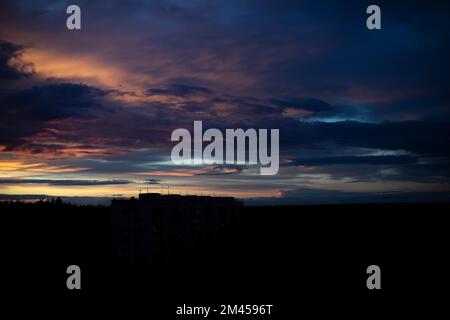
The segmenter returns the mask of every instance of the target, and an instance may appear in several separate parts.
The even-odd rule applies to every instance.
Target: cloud
[[[398,156],[388,155],[382,156],[343,156],[333,157],[313,158],[297,159],[289,163],[289,165],[315,166],[334,165],[354,165],[358,164],[379,165],[401,165],[417,163],[418,159],[417,157],[402,155]]]
[[[285,122],[279,123],[281,135],[280,141],[284,141],[284,146],[294,146],[306,148],[316,148],[321,147],[326,148],[331,144],[338,146],[354,147],[387,150],[405,150],[419,155],[438,156],[450,156],[450,123],[444,122],[406,121],[396,122],[370,123],[354,121],[342,121],[329,123],[323,122],[303,122],[297,123],[283,121]]]
[[[71,118],[79,118],[90,119],[95,118],[97,112],[106,110],[98,99],[107,95],[107,92],[100,89],[81,84],[65,83],[52,83],[14,91],[13,92],[0,97],[0,116],[3,120],[0,124],[0,144],[5,145],[9,149],[16,147],[23,143],[22,139],[29,137],[47,127],[49,121],[66,119]]]
[[[160,184],[160,181],[162,180],[151,178],[149,179],[144,180],[145,184],[153,185]]]
[[[45,85],[37,86],[15,92],[3,98],[1,110],[6,115],[14,115],[19,118],[32,118],[43,121],[71,117],[84,117],[89,109],[97,108],[102,105],[94,99],[107,95],[107,92],[100,89],[81,84],[65,83],[55,83]]]
[[[168,96],[185,97],[195,95],[208,95],[212,93],[212,91],[205,87],[195,86],[191,86],[183,84],[172,84],[165,88],[153,88],[148,90],[147,93],[148,96],[153,96],[157,95]]]
[[[218,165],[214,166],[208,167],[207,172],[203,172],[195,174],[201,176],[212,176],[227,175],[238,174],[244,171],[244,169],[242,166],[232,165]]]
[[[271,99],[270,102],[283,109],[290,108],[303,110],[312,112],[317,113],[324,112],[328,112],[334,110],[334,107],[327,103],[318,99],[308,98],[302,98],[304,99],[288,100]]]
[[[48,3],[37,2],[26,6],[11,1],[0,3],[0,37],[11,40],[0,44],[0,145],[1,155],[24,157],[32,162],[41,157],[57,156],[59,164],[85,168],[94,178],[98,172],[125,173],[162,171],[166,174],[177,173],[178,167],[162,165],[170,154],[170,133],[175,128],[191,128],[193,120],[203,120],[205,128],[279,128],[281,160],[317,167],[308,172],[312,175],[334,179],[372,180],[432,181],[439,183],[449,177],[448,170],[450,126],[446,117],[449,113],[449,74],[441,71],[449,68],[448,5],[413,2],[382,2],[381,6],[395,20],[386,16],[384,28],[378,32],[369,33],[361,22],[365,9],[363,4],[326,2],[230,1],[212,3],[177,1],[166,4],[134,1],[132,6],[113,0],[107,6],[93,2],[82,4],[87,13],[82,23],[91,31],[81,37],[67,32],[60,15],[66,5],[62,2]],[[247,189],[253,173],[234,168],[192,168],[183,168],[183,175],[189,177],[185,184],[209,181],[208,187],[221,186],[227,181],[228,190]],[[286,174],[271,178],[274,183],[254,183],[251,190],[275,190],[274,185],[295,189],[300,168],[285,165]],[[374,151],[411,154],[407,156],[364,157]],[[32,64],[24,61],[25,57],[33,61],[38,72],[33,74]],[[138,154],[140,150],[149,150],[155,157]],[[437,157],[444,158],[440,164],[432,161]]]
[[[45,184],[55,186],[92,186],[113,185],[120,185],[129,184],[133,182],[126,180],[61,180],[39,179],[0,179],[0,184],[14,185],[19,184]]]
[[[0,39],[0,80],[14,80],[30,76],[34,71],[32,63],[26,63],[21,60],[21,55],[26,46],[19,45],[6,41]]]

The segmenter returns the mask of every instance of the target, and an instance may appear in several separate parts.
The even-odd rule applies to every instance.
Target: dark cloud
[[[419,163],[408,165],[401,165],[392,167],[394,170],[393,174],[389,174],[378,177],[380,179],[387,181],[408,181],[415,182],[434,183],[438,184],[442,186],[450,186],[450,163],[448,159],[442,162],[432,163]],[[371,176],[370,178],[370,174],[366,173],[366,179],[377,177],[378,176],[376,174]]]
[[[91,186],[112,185],[120,185],[132,183],[131,181],[125,180],[62,180],[40,179],[0,179],[0,184],[6,184],[10,185],[21,184],[45,184],[55,186]]]
[[[344,183],[372,182],[376,183],[382,181],[386,183],[397,181],[423,183],[432,183],[438,188],[444,189],[450,185],[450,163],[448,158],[441,158],[437,157],[429,158],[421,158],[414,162],[415,157],[400,159],[396,159],[395,157],[388,161],[378,159],[359,163],[353,163],[344,165],[340,162],[349,162],[345,159],[338,159],[334,164],[331,158],[330,162],[327,158],[320,159],[316,162],[312,163],[308,167],[306,172],[313,176],[316,174],[326,174],[330,179]],[[292,163],[288,163],[286,168],[291,168]]]
[[[269,103],[276,106],[279,111],[285,116],[291,117],[302,120],[326,120],[333,119],[334,121],[341,120],[366,120],[370,115],[369,111],[367,108],[359,106],[359,107],[348,105],[332,105],[322,100],[315,98],[303,98],[282,99],[274,98],[269,100]]]
[[[33,65],[30,63],[23,62],[20,58],[23,50],[25,49],[25,46],[19,45],[6,41],[0,39],[0,80],[15,80],[24,77],[30,76],[33,72]]]
[[[302,122],[298,123],[292,122],[286,122],[280,123],[282,137],[280,138],[284,143],[285,147],[289,145],[307,148],[316,148],[322,146],[326,147],[326,143],[333,143],[339,146],[346,146],[375,149],[390,150],[404,150],[423,155],[436,156],[449,156],[450,134],[450,123],[442,122],[406,121],[398,122],[368,123],[353,121],[327,122]]]
[[[148,96],[160,95],[169,96],[185,97],[193,95],[207,95],[212,93],[212,91],[205,87],[195,86],[191,86],[183,84],[173,84],[165,88],[153,88],[148,90],[147,93]]]
[[[306,98],[307,99],[287,100],[271,99],[270,102],[283,109],[290,108],[303,110],[312,112],[317,113],[334,111],[334,107],[327,103],[318,99]]]
[[[333,165],[355,165],[359,164],[378,165],[399,165],[412,164],[418,161],[417,157],[402,155],[398,156],[388,155],[382,156],[348,156],[332,157],[314,158],[296,159],[289,164],[292,165],[316,166]]]
[[[160,181],[162,180],[151,178],[149,179],[147,179],[143,182],[145,182],[145,184],[153,185],[160,184]]]
[[[107,92],[96,88],[81,84],[65,83],[56,83],[38,86],[34,86],[26,89],[14,91],[0,98],[0,116],[2,119],[0,126],[0,143],[10,148],[16,147],[22,143],[21,139],[31,136],[46,127],[48,121],[53,120],[58,120],[70,118],[78,118],[91,119],[96,117],[96,111],[105,110],[98,98],[105,96]]]
[[[2,101],[2,113],[8,115],[13,114],[17,117],[26,118],[32,118],[43,121],[55,119],[60,119],[68,117],[81,117],[86,116],[86,112],[94,108],[102,106],[95,98],[107,95],[107,92],[100,89],[81,84],[65,83],[56,83],[40,86],[36,86],[16,92],[6,97]]]
[[[244,169],[242,166],[232,165],[217,165],[215,166],[209,167],[208,171],[196,174],[197,175],[202,176],[210,176],[227,175],[238,174],[244,171]]]

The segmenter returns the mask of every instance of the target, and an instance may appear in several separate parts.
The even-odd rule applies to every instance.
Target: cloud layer
[[[0,193],[35,193],[34,184],[46,184],[50,193],[77,193],[80,187],[92,187],[93,196],[116,192],[132,195],[139,187],[171,185],[174,192],[203,192],[232,194],[243,197],[288,197],[306,201],[304,195],[315,197],[309,190],[337,191],[350,197],[377,192],[410,192],[437,193],[449,191],[450,143],[450,86],[448,57],[450,53],[446,30],[450,20],[448,3],[380,2],[383,12],[383,30],[371,32],[364,28],[365,8],[361,3],[252,1],[172,1],[134,1],[130,4],[112,0],[106,6],[96,2],[82,2],[83,30],[77,33],[65,30],[65,2],[10,2],[0,4],[0,90]],[[253,166],[230,166],[178,167],[170,163],[171,131],[177,128],[192,129],[193,120],[202,120],[205,128],[280,128],[280,174],[270,178],[261,178]]]

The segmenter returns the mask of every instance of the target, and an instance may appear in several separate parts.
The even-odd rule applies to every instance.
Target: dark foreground
[[[103,207],[80,207],[57,203],[15,204],[1,203],[2,282],[3,300],[6,306],[18,301],[24,307],[15,310],[19,312],[36,305],[50,313],[57,306],[62,306],[71,312],[83,310],[123,311],[130,316],[139,311],[143,319],[157,315],[156,319],[201,319],[200,315],[184,317],[176,315],[176,307],[185,304],[193,306],[211,306],[220,309],[220,304],[274,304],[271,316],[248,316],[213,315],[208,318],[248,318],[277,319],[300,318],[311,311],[316,317],[342,315],[363,319],[375,315],[402,315],[426,308],[426,312],[432,312],[448,301],[449,248],[450,236],[446,217],[450,211],[450,204],[409,204],[261,207],[242,207],[240,225],[229,226],[213,241],[206,236],[191,245],[189,251],[180,252],[177,248],[186,246],[187,239],[173,235],[169,246],[152,262],[142,260],[124,261],[112,255],[110,209]],[[82,269],[82,290],[68,290],[66,286],[66,268],[74,263]],[[373,263],[381,267],[381,290],[368,290],[366,286],[366,268]]]

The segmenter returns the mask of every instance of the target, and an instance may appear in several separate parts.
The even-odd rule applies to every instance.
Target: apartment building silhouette
[[[128,200],[113,199],[111,205],[111,222],[112,252],[115,257],[127,262],[142,262],[160,263],[164,265],[180,260],[189,259],[198,247],[212,246],[218,241],[222,240],[228,230],[232,230],[240,224],[242,203],[232,197],[197,196],[167,195],[156,193],[141,193],[138,199],[132,198]]]

